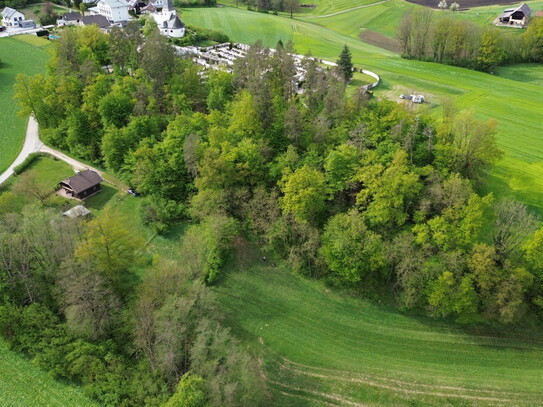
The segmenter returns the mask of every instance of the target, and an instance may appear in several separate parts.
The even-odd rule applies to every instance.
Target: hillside
[[[408,9],[417,6],[398,0],[392,0],[324,18],[316,18],[321,12],[318,7],[309,12],[304,12],[292,20],[286,15],[277,16],[253,12],[240,8],[229,7],[206,9],[185,9],[181,15],[186,23],[224,31],[234,41],[250,43],[260,39],[268,46],[274,46],[279,39],[284,41],[292,40],[297,51],[303,53],[310,51],[315,55],[336,61],[343,44],[347,44],[352,52],[354,63],[378,73],[382,79],[382,83],[375,91],[376,96],[396,100],[401,93],[421,93],[425,95],[431,109],[439,116],[441,102],[444,97],[453,99],[459,109],[471,109],[482,119],[497,118],[498,143],[506,155],[489,176],[489,183],[485,189],[501,196],[512,195],[543,213],[543,196],[540,192],[543,186],[543,123],[540,119],[542,85],[537,81],[523,81],[524,76],[514,77],[514,67],[505,68],[509,74],[501,77],[452,66],[402,59],[399,55],[359,40],[359,36],[365,29],[393,38],[399,19]],[[457,13],[455,17],[485,20],[487,15],[498,12],[502,7],[494,6]],[[334,6],[327,6],[321,14],[325,15],[348,9],[344,2],[333,2]],[[529,2],[534,11],[543,8],[543,1]]]
[[[531,331],[523,327],[513,328],[509,334],[494,334],[488,330],[471,328],[471,332],[447,323],[411,315],[403,315],[383,304],[374,304],[352,298],[274,266],[244,248],[235,263],[231,265],[228,276],[216,290],[236,334],[248,341],[263,358],[268,376],[268,384],[277,406],[380,405],[402,406],[535,405],[542,399],[541,379],[543,372],[543,344],[540,330]]]

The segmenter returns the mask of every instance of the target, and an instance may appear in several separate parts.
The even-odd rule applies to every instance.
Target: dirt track
[[[520,1],[506,0],[456,0],[460,4],[460,8],[464,10],[475,7],[497,5],[501,5],[518,4]],[[420,5],[432,8],[437,9],[438,7],[439,0],[406,0],[406,1]],[[449,4],[453,1],[450,1]]]

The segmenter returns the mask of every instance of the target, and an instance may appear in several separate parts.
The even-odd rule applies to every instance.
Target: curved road
[[[29,119],[24,143],[23,148],[15,160],[5,172],[0,175],[0,184],[6,181],[13,173],[13,169],[27,158],[29,154],[36,152],[43,152],[55,157],[69,164],[76,172],[86,169],[91,169],[97,172],[103,177],[103,172],[68,156],[61,152],[44,145],[39,138],[38,124],[34,117],[30,115]]]

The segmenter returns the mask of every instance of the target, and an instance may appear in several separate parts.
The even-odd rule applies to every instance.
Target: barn
[[[101,184],[104,180],[97,172],[88,169],[60,182],[60,187],[65,190],[69,197],[70,196],[79,199],[85,199],[101,191]]]
[[[527,25],[531,15],[531,9],[525,2],[518,7],[514,8],[505,9],[502,14],[499,15],[494,24],[501,26],[524,27]]]

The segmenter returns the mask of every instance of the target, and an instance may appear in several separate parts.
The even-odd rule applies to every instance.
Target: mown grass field
[[[228,7],[204,9],[184,9],[181,15],[186,23],[224,31],[234,41],[251,43],[260,38],[267,46],[274,46],[278,40],[292,40],[298,52],[303,53],[310,51],[314,55],[335,61],[345,43],[351,50],[355,65],[367,68],[379,74],[383,81],[375,91],[376,96],[396,100],[401,93],[412,92],[424,94],[429,102],[424,108],[432,108],[438,117],[443,98],[452,98],[460,109],[471,109],[480,119],[496,119],[498,143],[505,153],[504,157],[490,176],[486,190],[492,190],[499,196],[512,195],[526,202],[543,214],[543,144],[543,122],[542,118],[543,88],[539,79],[540,70],[521,71],[525,64],[518,68],[519,76],[514,75],[515,67],[500,68],[494,75],[439,64],[401,59],[398,54],[362,42],[359,38],[361,31],[367,29],[388,36],[393,36],[399,19],[410,7],[421,7],[398,0],[391,0],[384,3],[324,18],[311,18],[305,14],[293,19],[287,16],[257,13],[240,8]],[[536,9],[543,7],[543,1],[529,3]],[[472,9],[469,16],[476,15],[478,9]],[[494,10],[499,11],[503,6],[495,6]]]
[[[18,73],[32,75],[45,72],[45,65],[49,57],[50,44],[44,39],[39,39],[34,36],[27,36],[26,35],[0,39],[0,111],[2,115],[0,122],[0,173],[4,171],[14,160],[22,147],[28,118],[17,116],[19,108],[13,99],[15,78]]]
[[[261,260],[261,256],[245,249],[231,265],[226,278],[215,290],[235,333],[253,346],[263,361],[274,405],[288,407],[344,405],[349,406],[383,405],[400,406],[486,406],[539,405],[543,399],[543,343],[541,332],[519,327],[513,328],[508,334],[499,336],[483,331],[469,333],[458,327],[423,317],[405,316],[385,306],[376,305],[341,294],[327,288],[320,283],[308,280]]]
[[[0,340],[0,405],[4,407],[30,407],[34,406],[45,407],[99,407],[93,401],[85,396],[80,388],[55,381],[52,377],[35,366],[29,360],[18,354],[9,350],[4,342]]]

